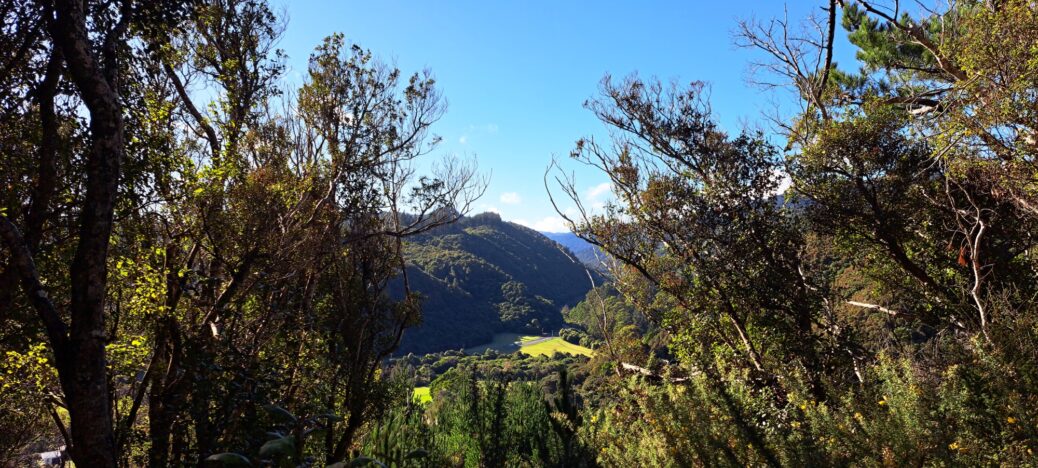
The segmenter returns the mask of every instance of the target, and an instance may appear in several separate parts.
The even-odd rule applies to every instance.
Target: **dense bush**
[[[588,410],[580,436],[599,453],[599,462],[613,466],[767,465],[771,466],[862,465],[876,466],[1027,465],[1038,462],[1036,321],[1034,244],[1029,238],[1038,221],[1034,208],[1033,137],[1038,121],[1020,95],[1036,92],[1031,70],[1036,52],[1005,41],[1038,41],[1038,19],[1032,3],[962,1],[924,18],[893,17],[872,2],[855,1],[843,7],[843,23],[864,67],[855,75],[827,62],[825,27],[819,41],[770,35],[777,30],[744,23],[741,40],[775,55],[774,67],[793,78],[806,109],[783,128],[789,143],[782,153],[758,133],[730,136],[716,126],[696,84],[686,88],[633,78],[603,82],[603,96],[588,106],[615,133],[612,147],[581,140],[574,157],[607,171],[620,199],[607,214],[583,219],[579,231],[625,264],[614,273],[618,293],[665,331],[674,362],[607,383],[617,396]],[[791,175],[792,187],[775,200],[781,172]],[[800,69],[803,58],[817,52],[817,70]],[[978,35],[1004,45],[976,48]],[[835,1],[829,23],[837,22]]]

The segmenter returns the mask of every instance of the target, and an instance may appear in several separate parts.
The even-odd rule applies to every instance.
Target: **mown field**
[[[502,353],[512,353],[518,351],[528,355],[551,355],[557,352],[578,355],[591,356],[594,352],[588,348],[570,343],[558,337],[548,337],[529,335],[521,335],[513,333],[498,333],[491,342],[465,349],[464,352],[469,355],[481,355],[488,349],[493,349]]]
[[[594,354],[591,349],[578,345],[570,343],[559,337],[553,337],[548,339],[537,341],[536,339],[524,341],[519,352],[533,356],[540,355],[546,355],[550,356],[557,352],[565,354],[582,355],[590,357]],[[532,342],[531,345],[526,343]]]
[[[413,399],[419,403],[424,404],[432,401],[432,397],[430,391],[430,387],[425,386],[423,387],[418,387],[414,388],[413,393]]]

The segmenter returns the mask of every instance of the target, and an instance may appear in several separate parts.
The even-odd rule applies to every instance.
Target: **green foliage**
[[[842,25],[848,32],[848,40],[857,47],[857,59],[872,70],[924,70],[937,68],[935,57],[927,52],[924,46],[911,40],[910,36],[894,25],[882,19],[872,16],[856,3],[850,3],[843,11]],[[935,17],[926,18],[920,24],[906,12],[897,20],[906,27],[918,27],[924,30],[935,30],[940,27],[939,18]]]
[[[264,1],[132,2],[115,9],[90,0],[78,9],[91,40],[105,45],[79,47],[105,69],[95,82],[115,96],[105,110],[108,122],[94,122],[98,101],[71,72],[83,58],[62,54],[49,29],[26,28],[45,13],[41,2],[3,9],[5,37],[19,37],[16,79],[3,81],[0,98],[13,113],[0,126],[0,136],[11,153],[0,172],[3,241],[0,245],[0,341],[3,353],[43,358],[38,370],[17,364],[26,381],[4,389],[3,420],[19,421],[7,403],[29,406],[32,434],[2,433],[22,452],[71,444],[78,465],[198,465],[212,454],[240,452],[286,465],[343,460],[363,426],[402,391],[382,374],[382,362],[397,348],[403,330],[420,322],[420,303],[413,291],[389,291],[405,268],[401,238],[451,220],[473,178],[472,169],[455,166],[439,175],[416,176],[403,164],[435,148],[428,127],[443,114],[443,102],[431,77],[423,73],[406,76],[335,34],[316,49],[298,95],[282,79],[285,55],[275,47],[286,20]],[[318,423],[306,417],[289,422],[262,409],[273,403],[297,415],[339,413],[347,417],[320,419],[322,438],[305,437]],[[404,210],[423,220],[418,226],[403,226]],[[72,427],[55,411],[58,404],[68,405]],[[35,398],[27,391],[33,375],[41,377]],[[78,225],[76,219],[95,219],[97,226]],[[274,440],[264,430],[274,427],[281,433]],[[60,441],[63,430],[79,441]],[[88,256],[76,245],[93,245]]]
[[[533,382],[510,381],[508,377],[493,377],[477,374],[465,369],[454,369],[433,384],[433,393],[445,397],[436,399],[427,409],[428,430],[432,431],[431,458],[440,460],[448,466],[584,466],[587,459],[582,454],[583,447],[575,437],[575,431],[579,424],[579,414],[573,400],[572,390],[564,374],[560,379],[558,394],[549,402],[543,390]]]
[[[57,375],[50,361],[49,353],[43,342],[31,346],[23,353],[11,350],[6,351],[0,360],[0,432],[5,436],[0,441],[0,462],[16,466],[22,459],[24,448],[28,446],[53,446],[60,443],[57,438],[49,438],[35,430],[37,425],[51,417],[51,411],[56,418],[58,409],[53,398],[49,393],[49,389],[55,386]]]
[[[1035,220],[1031,196],[1033,150],[1027,137],[1036,123],[1020,93],[1035,93],[1028,70],[1034,57],[1034,8],[1026,2],[961,2],[926,17],[892,16],[876,2],[846,2],[843,21],[864,68],[858,76],[832,70],[839,90],[825,95],[832,102],[809,102],[791,129],[786,165],[794,186],[777,201],[764,191],[777,154],[748,134],[733,138],[719,132],[696,98],[697,88],[673,89],[635,79],[604,85],[605,96],[590,108],[620,135],[612,148],[581,141],[574,156],[604,169],[627,196],[608,215],[587,219],[581,228],[627,265],[615,277],[617,289],[667,333],[675,361],[655,374],[650,371],[607,384],[616,396],[588,408],[580,434],[604,465],[701,466],[814,466],[818,465],[917,466],[1034,465],[1038,439],[1033,422],[1038,403],[1031,395],[1035,383],[1034,264],[1029,233]],[[578,310],[567,315],[592,330],[594,314]],[[831,106],[826,113],[814,113],[817,105]]]
[[[872,466],[1009,464],[1016,465],[1034,463],[1035,437],[1031,416],[1034,410],[1033,402],[1026,403],[1025,386],[998,373],[1002,364],[980,356],[968,370],[957,364],[929,368],[912,359],[882,356],[866,370],[869,386],[833,389],[832,398],[823,402],[812,399],[802,378],[787,385],[800,388],[786,396],[780,405],[770,395],[753,391],[754,384],[738,373],[712,377],[699,373],[687,382],[651,388],[633,380],[626,383],[619,404],[591,412],[589,424],[582,428],[582,436],[597,443],[600,463],[623,467],[643,459],[655,466],[717,465],[740,466],[773,463],[788,466],[823,464],[863,464]]]
[[[560,332],[560,336],[572,343],[603,351],[611,357],[628,362],[644,364],[651,354],[663,358],[668,352],[662,343],[658,328],[648,319],[647,315],[637,310],[633,304],[622,296],[612,284],[608,283],[589,292],[578,305],[563,312],[567,322],[580,327],[585,331],[568,332],[566,328]]]
[[[570,378],[582,383],[586,374],[582,368],[589,360],[587,356],[579,353],[566,354],[556,353],[533,355],[517,352],[505,354],[491,350],[482,354],[474,355],[464,355],[456,351],[450,351],[419,356],[411,354],[393,360],[391,373],[400,375],[403,380],[414,381],[416,388],[425,388],[455,368],[471,370],[480,375],[505,376],[518,381],[543,381],[564,369],[572,369]],[[435,399],[435,393],[430,390],[430,396]]]
[[[587,342],[588,339],[586,334],[579,330],[571,328],[564,328],[559,331],[559,337],[569,343],[574,344],[580,345],[582,341]]]

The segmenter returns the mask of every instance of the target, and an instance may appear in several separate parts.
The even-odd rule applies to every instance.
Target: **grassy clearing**
[[[570,343],[558,337],[554,337],[534,344],[522,346],[520,352],[530,355],[546,355],[550,356],[557,352],[566,354],[592,356],[593,352],[591,349],[585,347]]]
[[[481,355],[488,349],[493,349],[504,354],[519,352],[529,355],[546,355],[550,356],[556,352],[575,355],[591,356],[594,352],[588,348],[570,343],[558,337],[550,337],[527,335],[521,335],[513,333],[501,333],[495,335],[492,342],[465,349],[464,352],[469,355]]]
[[[425,404],[431,402],[432,398],[430,390],[430,387],[416,387],[413,391],[413,399],[417,402],[421,404]]]

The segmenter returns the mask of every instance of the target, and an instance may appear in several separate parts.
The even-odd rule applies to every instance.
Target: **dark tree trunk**
[[[170,453],[175,413],[182,405],[186,380],[182,366],[182,337],[176,320],[172,314],[176,311],[183,292],[184,279],[177,274],[178,269],[170,266],[176,264],[176,250],[171,248],[167,256],[166,275],[167,292],[166,305],[169,315],[157,323],[155,337],[154,360],[163,371],[154,377],[148,397],[148,417],[150,446],[148,456],[148,467],[161,467],[170,466]],[[191,265],[198,250],[197,244],[187,256],[184,265]]]
[[[117,463],[114,432],[106,370],[104,312],[106,293],[108,248],[124,150],[122,112],[115,85],[110,80],[117,76],[116,69],[105,70],[94,53],[87,29],[87,22],[83,2],[76,0],[58,0],[53,3],[54,17],[50,24],[52,37],[65,59],[67,70],[90,114],[91,147],[86,162],[85,196],[79,220],[79,240],[70,270],[70,325],[66,352],[57,355],[57,366],[71,421],[72,457],[77,466],[102,467],[115,467]],[[107,43],[114,44],[125,25],[124,17],[119,26],[109,33]],[[109,56],[107,64],[114,63],[114,57]]]
[[[36,95],[40,116],[40,139],[38,163],[38,171],[34,186],[30,205],[26,213],[25,242],[34,255],[38,253],[42,240],[45,223],[49,216],[51,202],[57,187],[57,174],[58,124],[55,111],[55,98],[63,64],[60,51],[56,49],[51,52],[45,76],[36,91]]]
[[[347,419],[347,423],[340,438],[336,444],[334,452],[332,456],[332,461],[345,461],[348,451],[352,444],[356,432],[364,422],[363,411],[363,405],[355,405],[362,410],[355,411],[351,411]]]
[[[171,330],[163,323],[156,338],[157,345],[154,351],[156,362],[160,363],[159,368],[165,370],[164,375],[156,376],[149,391],[148,402],[148,414],[149,436],[150,442],[148,467],[162,467],[169,466],[169,451],[173,420],[168,402],[171,391],[169,387],[170,379],[175,377],[169,373],[174,370],[174,359],[168,336]]]

